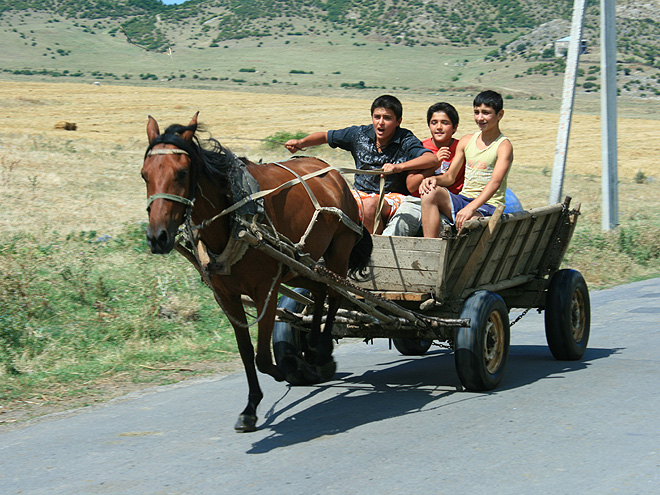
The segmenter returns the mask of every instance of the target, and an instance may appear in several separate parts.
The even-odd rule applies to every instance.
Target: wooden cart
[[[590,307],[588,290],[582,275],[574,270],[559,268],[575,228],[580,209],[569,210],[570,197],[564,203],[505,215],[499,210],[491,217],[470,220],[458,235],[447,226],[441,239],[374,236],[373,265],[369,279],[359,284],[337,279],[316,269],[310,270],[335,289],[345,292],[346,305],[339,310],[333,330],[333,337],[389,338],[403,355],[423,355],[435,341],[446,343],[454,350],[456,368],[462,384],[469,390],[491,390],[502,380],[508,356],[510,335],[509,311],[513,308],[545,310],[545,326],[547,341],[552,354],[559,360],[578,360],[586,350],[590,327]],[[301,292],[286,291],[279,304],[278,319],[274,331],[274,353],[279,366],[285,366],[292,356],[304,361],[306,350],[305,332],[312,319],[305,312],[311,301]],[[303,377],[296,383],[314,382],[313,376]]]

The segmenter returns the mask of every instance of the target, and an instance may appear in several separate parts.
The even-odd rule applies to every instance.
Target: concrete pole
[[[618,175],[617,162],[618,158],[617,143],[617,111],[616,50],[615,0],[601,0],[601,116],[602,160],[602,230],[610,230],[618,225]]]
[[[575,0],[573,11],[572,24],[567,56],[561,107],[553,170],[551,181],[551,188],[549,200],[549,204],[560,203],[562,192],[567,149],[572,115],[578,64],[581,50],[582,31],[585,8],[585,0]]]

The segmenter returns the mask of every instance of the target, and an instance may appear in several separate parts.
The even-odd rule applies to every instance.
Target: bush
[[[268,149],[274,149],[278,148],[291,139],[301,139],[307,136],[307,133],[301,131],[297,131],[294,133],[286,131],[276,132],[276,133],[269,136],[264,139],[265,147]]]
[[[644,172],[640,170],[635,174],[634,181],[638,184],[642,184],[647,183],[648,179]]]

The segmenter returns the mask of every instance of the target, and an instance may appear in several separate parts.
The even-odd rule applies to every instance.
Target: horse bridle
[[[194,206],[194,197],[192,200],[181,196],[167,193],[157,193],[150,196],[147,201],[147,210],[149,210],[150,205],[157,199],[165,199],[181,203],[189,207]],[[188,152],[184,150],[176,148],[177,149],[152,149],[147,152],[146,156],[178,154],[189,156]]]

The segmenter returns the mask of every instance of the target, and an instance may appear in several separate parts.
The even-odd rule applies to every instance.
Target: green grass
[[[609,287],[623,283],[660,276],[660,224],[657,219],[646,219],[629,221],[610,231],[603,231],[598,224],[578,221],[578,225],[562,266],[579,269],[590,282],[590,288],[595,289]]]
[[[3,238],[0,244],[0,352],[0,400],[16,399],[57,384],[75,389],[106,375],[126,372],[136,374],[140,367],[172,362],[191,362],[235,355],[236,347],[233,331],[216,304],[209,289],[201,283],[197,273],[180,255],[156,256],[147,253],[143,226],[130,226],[114,238],[98,237],[93,231],[64,236],[54,233],[32,236],[21,234]]]

